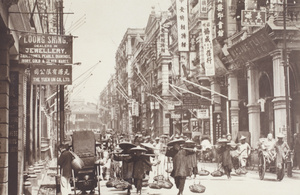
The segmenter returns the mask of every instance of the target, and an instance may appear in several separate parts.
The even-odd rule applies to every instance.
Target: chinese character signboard
[[[236,67],[237,68],[241,68],[239,67],[245,66],[248,61],[253,61],[262,57],[276,48],[275,44],[268,34],[264,28],[262,28],[262,29],[256,32],[251,36],[240,42],[234,45],[229,48],[228,49],[229,54],[231,55],[235,63]]]
[[[225,18],[225,4],[224,0],[216,0],[216,8],[215,12],[216,16],[215,15],[216,29],[216,38],[222,45],[225,38],[226,37],[225,34],[226,33],[225,26],[226,21]]]
[[[72,36],[52,35],[25,34],[21,37],[19,41],[19,46],[20,52],[19,59],[19,63],[24,64],[37,64],[41,65],[52,64],[72,64]]]
[[[187,0],[176,0],[177,19],[178,38],[178,51],[188,51],[189,49],[189,38],[188,23],[188,19]]]
[[[246,10],[242,10],[241,22],[242,26],[264,26],[266,22],[266,12],[264,11],[260,11]]]
[[[168,51],[168,44],[167,39],[168,41],[167,37],[168,33],[167,35],[167,29],[163,27],[162,26],[161,24],[160,31],[160,48],[159,46],[160,53],[164,54],[165,53]]]
[[[214,76],[215,74],[215,70],[213,57],[213,53],[212,34],[212,23],[209,21],[202,21],[202,36],[203,42],[204,60],[205,72],[206,76]]]
[[[70,65],[59,65],[61,66],[55,65],[33,65],[31,68],[31,82],[32,84],[53,85],[71,85],[72,83],[72,66]]]

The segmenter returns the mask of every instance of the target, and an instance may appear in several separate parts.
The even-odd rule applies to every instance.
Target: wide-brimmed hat
[[[129,142],[125,141],[123,143],[122,141],[119,145],[120,148],[123,149],[128,149],[129,147],[129,149],[137,146]]]
[[[160,138],[158,137],[156,137],[155,140],[160,140]]]
[[[180,144],[184,144],[185,142],[185,140],[180,138],[179,139],[175,139],[171,141],[166,145],[168,146],[172,146],[177,143]]]
[[[220,140],[219,138],[217,142],[220,143],[228,143],[230,141],[225,138],[220,138]]]
[[[277,138],[284,138],[285,136],[281,133],[280,132],[277,136]]]
[[[240,140],[242,140],[246,139],[246,137],[242,135],[240,138]]]
[[[152,144],[148,143],[141,143],[139,144],[147,149],[156,149]]]
[[[196,144],[194,141],[190,140],[186,140],[184,145],[187,147],[194,147]]]
[[[146,152],[147,150],[146,149],[141,147],[142,146],[137,146],[132,148],[131,147],[130,151],[141,151]]]

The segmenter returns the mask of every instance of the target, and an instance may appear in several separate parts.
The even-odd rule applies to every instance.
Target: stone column
[[[273,77],[274,93],[274,97],[273,101],[274,105],[274,115],[275,137],[280,132],[281,132],[286,135],[286,128],[287,126],[286,115],[285,86],[285,82],[284,67],[282,61],[282,54],[281,50],[277,50],[271,54],[273,58]]]
[[[8,167],[9,169],[8,160],[8,154],[9,150],[8,145],[8,141],[9,133],[8,135],[9,125],[9,69],[9,48],[13,45],[14,41],[12,36],[8,34],[0,34],[0,91],[0,194],[4,194],[4,195],[8,194]]]
[[[249,125],[249,130],[251,134],[251,143],[252,147],[257,147],[257,145],[260,135],[260,106],[258,102],[259,96],[259,72],[256,68],[252,66],[248,66],[247,74],[248,94],[248,106],[247,104],[248,109]]]
[[[237,77],[234,73],[230,73],[228,77],[228,100],[230,103],[229,109],[230,111],[230,124],[227,124],[227,126],[229,126],[231,130],[232,137],[234,140],[237,136],[239,129],[239,107],[238,102],[239,104],[238,95],[238,82]],[[227,132],[229,131],[228,129]]]

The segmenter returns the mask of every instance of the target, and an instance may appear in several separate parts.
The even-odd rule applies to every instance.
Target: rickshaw
[[[286,152],[283,163],[282,162],[281,168],[278,168],[276,165],[276,155],[272,158],[269,157],[268,151],[264,150],[266,149],[259,148],[258,153],[258,169],[259,177],[262,181],[264,178],[266,170],[270,170],[272,172],[276,172],[278,182],[279,181],[281,181],[284,177],[285,172],[285,168],[289,169],[287,170],[291,169],[291,163],[290,165],[291,159],[291,154],[292,154],[290,150]]]
[[[79,170],[75,170],[74,173],[75,185],[73,181],[74,191],[76,195],[76,189],[80,190],[83,192],[90,190],[89,191],[93,192],[96,187],[98,187],[98,194],[100,194],[100,167],[101,161],[97,160],[96,151],[96,141],[95,136],[93,131],[75,131],[73,132],[72,141],[72,146],[74,153],[78,155],[84,163],[84,164],[83,168]]]

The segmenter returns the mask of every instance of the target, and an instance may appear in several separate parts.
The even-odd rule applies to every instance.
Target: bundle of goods
[[[117,189],[125,190],[126,189],[130,189],[131,188],[131,184],[129,182],[122,180],[118,182],[114,187]]]
[[[200,183],[198,184],[194,184],[189,186],[190,191],[196,193],[204,193],[206,189],[206,187],[200,184]]]
[[[106,187],[110,188],[111,187],[115,187],[120,181],[121,183],[121,180],[117,178],[110,178],[109,181],[106,182]]]
[[[198,172],[198,175],[202,176],[206,176],[210,174],[210,172],[206,170],[202,169]]]
[[[150,183],[149,186],[150,188],[155,189],[161,189],[161,188],[158,184],[158,182],[152,182],[154,183]]]
[[[214,177],[220,177],[224,175],[224,173],[222,171],[218,170],[215,171],[210,174]]]
[[[114,187],[113,184],[113,182],[114,180],[110,178],[109,181],[106,182],[106,187],[111,188],[109,187]]]
[[[154,182],[155,181],[163,180],[164,178],[164,176],[162,175],[156,175],[158,176],[154,176],[153,180],[154,178]]]
[[[174,186],[173,185],[172,183],[169,179],[168,177],[167,179],[163,180],[163,184],[162,186],[161,184],[162,188],[170,189]]]

